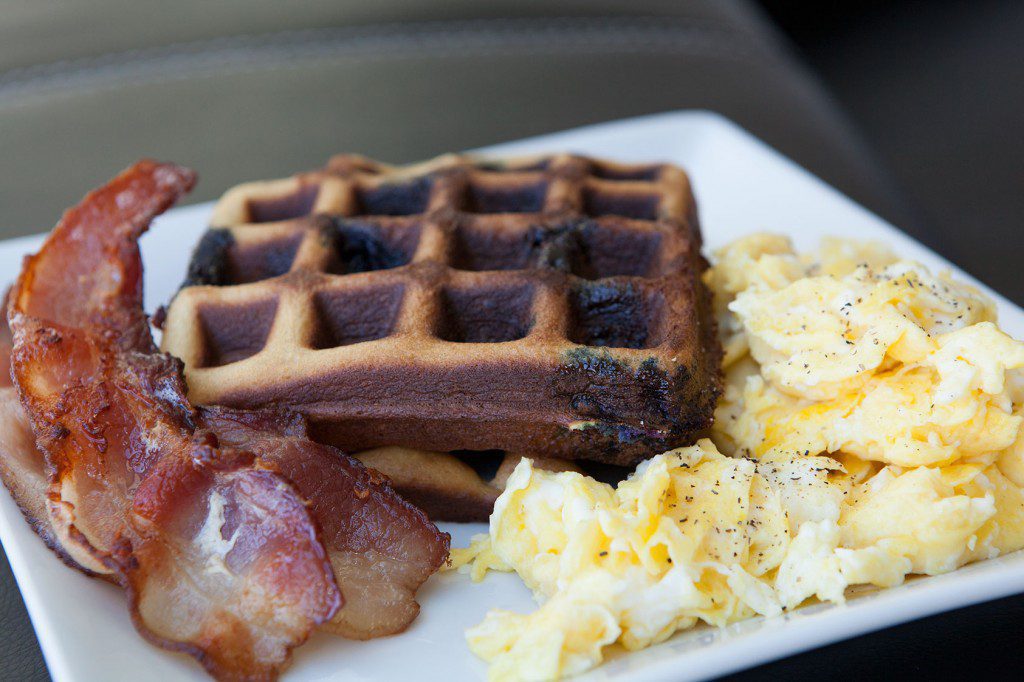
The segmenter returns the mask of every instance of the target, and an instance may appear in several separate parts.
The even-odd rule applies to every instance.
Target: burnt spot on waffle
[[[409,263],[418,243],[419,229],[417,225],[399,226],[355,220],[335,219],[331,236],[335,240],[332,249],[336,256],[328,270],[332,274],[346,274],[390,269],[403,266]]]
[[[223,286],[242,284],[273,278],[287,273],[291,267],[301,240],[299,235],[269,236],[256,243],[238,244],[229,230],[211,229],[202,238],[194,251],[183,287],[204,285]]]
[[[685,173],[667,164],[621,164],[568,155],[519,160],[498,160],[448,156],[413,167],[390,167],[355,155],[333,157],[324,169],[283,180],[242,185],[228,192],[216,206],[211,229],[196,248],[185,284],[168,308],[163,348],[183,359],[193,401],[243,407],[284,404],[306,413],[317,437],[350,451],[393,444],[440,451],[499,449],[626,465],[688,441],[709,424],[720,387],[720,351],[700,274],[705,270],[694,202]]]
[[[186,277],[182,287],[209,285],[217,286],[229,283],[231,278],[229,273],[230,261],[227,253],[234,241],[233,237],[229,231],[225,230],[212,229],[205,233],[193,251]]]
[[[581,276],[592,275],[593,271],[582,237],[584,231],[593,232],[594,224],[585,220],[576,220],[551,228],[534,226],[527,236],[531,252],[530,263],[536,267],[548,268]]]
[[[663,310],[663,299],[660,291],[648,290],[632,282],[602,281],[582,283],[574,288],[570,298],[570,316],[569,339],[582,346],[643,349],[659,345]]]

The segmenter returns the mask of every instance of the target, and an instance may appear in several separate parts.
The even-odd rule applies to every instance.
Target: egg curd
[[[1024,380],[1024,345],[998,330],[993,304],[976,289],[895,257],[876,245],[829,240],[816,252],[798,256],[786,238],[758,233],[721,249],[705,279],[713,291],[724,346],[726,386],[709,439],[653,457],[615,488],[580,474],[538,471],[524,458],[494,507],[488,534],[476,537],[470,548],[452,551],[453,564],[480,580],[489,569],[516,572],[533,591],[541,606],[529,615],[496,609],[466,635],[472,651],[490,663],[491,680],[548,680],[580,673],[600,664],[606,647],[617,642],[630,651],[649,646],[701,621],[718,626],[759,614],[769,617],[813,599],[842,603],[849,585],[894,586],[911,574],[934,574],[1024,547]]]

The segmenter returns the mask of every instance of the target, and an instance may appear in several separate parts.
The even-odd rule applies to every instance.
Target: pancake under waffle
[[[281,180],[240,185],[227,192],[213,211],[212,226],[195,250],[187,279],[166,313],[163,348],[183,360],[192,401],[238,407],[292,406],[309,416],[315,437],[351,452],[386,445],[439,451],[492,449],[627,465],[687,441],[710,423],[720,385],[720,351],[700,274],[705,269],[694,201],[685,172],[671,165],[625,165],[568,155],[512,160],[449,156],[412,167],[392,167],[350,154],[334,157],[324,169]]]

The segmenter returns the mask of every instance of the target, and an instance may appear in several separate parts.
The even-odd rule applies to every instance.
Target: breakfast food
[[[451,155],[414,167],[391,167],[356,156],[335,156],[324,169],[285,180],[242,185],[228,192],[215,208],[210,230],[196,249],[187,281],[168,307],[162,348],[183,360],[192,402],[243,408],[287,405],[309,417],[313,436],[350,452],[389,445],[438,451],[493,449],[630,466],[666,448],[689,442],[709,424],[720,387],[720,350],[710,315],[695,207],[687,177],[670,165],[625,165],[563,155],[506,162]]]
[[[669,166],[629,166],[560,156],[511,163],[449,158],[402,170],[341,156],[323,171],[228,193],[194,259],[189,280],[167,313],[165,344],[187,355],[192,395],[236,396],[194,406],[186,397],[181,361],[156,351],[142,310],[139,238],[151,219],[192,186],[190,171],[143,161],[68,213],[19,278],[8,303],[13,339],[0,332],[0,364],[11,357],[14,387],[0,383],[0,476],[34,530],[69,566],[124,587],[138,631],[161,647],[190,653],[220,679],[269,679],[316,628],[361,640],[402,631],[417,614],[416,591],[448,557],[448,539],[410,501],[438,516],[478,518],[492,509],[489,531],[452,555],[453,564],[481,580],[488,570],[516,571],[542,604],[530,615],[496,610],[466,635],[471,649],[489,662],[492,679],[550,679],[583,672],[600,663],[610,645],[641,649],[702,621],[716,626],[798,607],[809,599],[843,602],[848,585],[888,586],[1024,548],[1024,345],[999,330],[993,304],[975,289],[870,245],[833,240],[802,256],[782,236],[752,235],[717,252],[715,267],[705,272],[685,177]],[[691,442],[719,396],[719,363],[726,381],[712,424],[694,444],[654,454],[678,441]],[[375,361],[381,383],[331,368]],[[503,452],[428,452],[466,444],[502,443]],[[359,445],[388,443],[349,457],[320,439]],[[558,404],[535,400],[553,372]],[[606,462],[631,463],[643,460],[626,480]],[[567,374],[552,369],[555,356],[580,364]],[[293,371],[305,384],[281,387],[280,377]],[[504,305],[537,316],[509,321]],[[644,210],[659,220],[625,219]],[[517,323],[522,339],[502,340]],[[553,309],[565,315],[556,336]]]
[[[421,509],[434,521],[471,522],[486,521],[509,476],[523,456],[510,453],[471,453],[461,456],[449,453],[432,452],[392,446],[373,449],[353,454],[365,465],[384,474],[400,495]],[[535,457],[531,459],[536,468],[552,471],[584,471],[578,464],[560,459]]]
[[[418,612],[414,591],[446,560],[449,540],[417,509],[400,498],[379,475],[334,449],[309,440],[302,416],[278,410],[244,412],[222,408],[194,409],[186,399],[179,361],[156,350],[142,306],[142,266],[137,241],[149,222],[191,187],[195,175],[179,166],[140,162],[65,214],[37,254],[29,258],[10,296],[8,317],[13,334],[12,373],[23,411],[17,409],[9,389],[2,389],[0,416],[5,425],[2,477],[33,527],[70,565],[123,586],[139,633],[158,646],[191,654],[215,676],[227,679],[264,679],[276,675],[292,651],[319,626],[355,639],[401,632]],[[30,424],[36,444],[26,435]]]
[[[453,550],[453,561],[480,579],[488,569],[516,571],[543,604],[531,615],[495,610],[466,636],[472,651],[489,661],[492,680],[549,679],[579,673],[601,663],[606,646],[616,642],[628,649],[644,648],[700,621],[720,625],[759,614],[772,616],[813,598],[842,603],[848,585],[894,586],[912,574],[936,574],[1024,547],[1024,345],[998,329],[993,303],[972,287],[895,257],[877,245],[831,240],[819,251],[799,257],[785,237],[755,234],[721,250],[706,278],[713,290],[725,349],[726,387],[709,440],[661,454],[641,464],[627,481],[614,488],[578,474],[539,472],[526,458],[518,465],[496,503],[488,534],[478,537],[468,549]]]

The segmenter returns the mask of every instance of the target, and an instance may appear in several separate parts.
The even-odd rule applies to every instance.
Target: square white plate
[[[813,247],[821,236],[832,234],[883,240],[899,253],[940,269],[952,266],[726,120],[706,112],[682,112],[647,117],[583,128],[490,148],[489,152],[515,154],[565,150],[629,161],[668,161],[686,167],[694,182],[706,244],[711,250],[742,234],[765,229],[790,234],[800,248]],[[704,627],[681,633],[659,646],[634,654],[613,653],[610,661],[584,678],[591,680],[695,679],[715,676],[926,615],[1024,591],[1024,553],[1020,552],[936,577],[919,579],[886,591],[869,591],[841,606],[817,604],[774,619],[755,619],[722,629]],[[8,494],[0,494],[0,536],[23,594],[52,676],[59,682],[95,680],[202,680],[206,675],[193,660],[151,647],[134,631],[118,589],[84,577],[61,564],[27,526]],[[405,634],[368,642],[354,642],[319,634],[298,650],[285,680],[483,679],[487,668],[469,652],[463,638],[464,629],[481,621],[488,609],[498,607],[528,612],[536,607],[528,591],[513,574],[491,574],[483,583],[473,584],[461,573],[434,576],[420,592],[422,613]],[[148,310],[168,300],[183,277],[189,253],[204,228],[210,204],[174,210],[161,218],[143,242]],[[38,247],[39,236],[0,243],[0,271],[13,278],[23,254]],[[990,291],[997,301],[1003,327],[1015,337],[1024,337],[1024,311]],[[465,546],[472,534],[484,530],[484,524],[444,524],[456,546]]]

